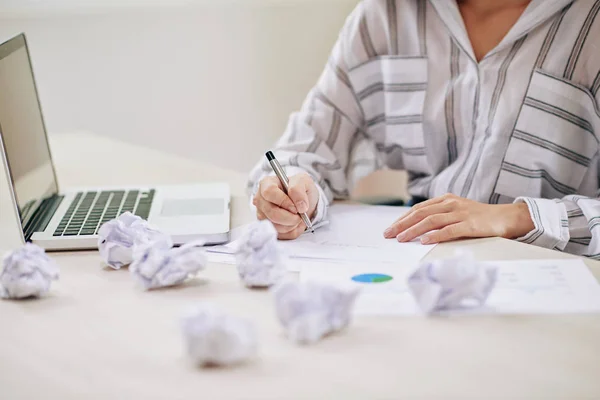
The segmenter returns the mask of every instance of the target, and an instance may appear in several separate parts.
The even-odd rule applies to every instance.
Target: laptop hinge
[[[45,199],[44,199],[23,228],[25,240],[29,242],[34,232],[43,232],[46,228],[65,196],[53,195]]]

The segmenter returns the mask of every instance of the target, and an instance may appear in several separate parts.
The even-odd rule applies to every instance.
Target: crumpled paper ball
[[[205,251],[201,246],[205,243],[201,242],[193,242],[180,247],[168,249],[161,246],[149,245],[135,251],[133,258],[134,259],[129,268],[131,274],[137,282],[147,290],[178,285],[195,275],[206,267],[207,263],[207,256]]]
[[[360,289],[353,286],[339,286],[310,282],[305,283],[285,282],[274,288],[275,303],[277,316],[286,331],[289,338],[297,343],[308,344],[316,342],[327,335],[345,328],[351,321],[352,310]]]
[[[248,320],[228,315],[221,311],[211,304],[201,304],[186,315],[182,321],[182,328],[187,354],[197,366],[230,366],[244,362],[256,355],[258,346],[257,335],[253,324]]]
[[[167,249],[171,248],[173,244],[171,238],[167,235],[150,226],[147,221],[129,212],[125,212],[116,219],[109,221],[102,225],[98,232],[98,246],[101,257],[107,265],[115,269],[119,269],[124,266],[130,264],[133,260],[133,254],[136,249],[141,246],[146,246],[151,243],[156,247]]]
[[[426,314],[430,314],[439,311],[453,310],[483,306],[496,283],[497,277],[497,268],[493,266],[476,261],[471,253],[459,250],[455,256],[451,258],[422,263],[408,278],[408,287],[420,309]]]
[[[277,232],[272,223],[267,220],[255,222],[249,225],[245,233],[238,241],[236,252],[237,267],[240,277],[246,286],[251,287],[268,287],[273,285],[283,278],[286,272],[286,257],[284,257],[277,241]]]
[[[47,255],[43,249],[33,243],[28,243],[19,249],[7,254],[3,260],[3,267],[0,277],[0,297],[5,298],[20,299],[32,297],[39,297],[48,291],[52,280],[57,280],[59,276],[59,271],[57,266],[51,258]]]

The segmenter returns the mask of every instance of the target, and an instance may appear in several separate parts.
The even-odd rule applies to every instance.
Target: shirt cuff
[[[530,215],[535,227],[530,233],[516,240],[525,243],[535,245],[541,247],[563,251],[570,238],[568,219],[566,207],[563,203],[548,199],[544,199],[523,197],[519,197],[513,203],[526,203],[528,207]]]
[[[316,229],[328,223],[327,218],[328,200],[323,190],[319,185],[315,183],[316,186],[319,193],[319,199],[317,204],[316,213],[312,219],[313,229]]]

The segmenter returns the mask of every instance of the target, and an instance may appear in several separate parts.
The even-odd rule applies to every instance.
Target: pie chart
[[[363,283],[371,284],[376,283],[384,283],[392,280],[393,277],[385,274],[373,273],[368,273],[364,274],[354,275],[351,279],[356,282]]]

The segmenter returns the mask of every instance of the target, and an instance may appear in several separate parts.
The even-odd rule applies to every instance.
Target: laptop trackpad
[[[216,215],[223,214],[225,210],[225,203],[224,199],[220,198],[172,199],[167,199],[164,200],[160,214],[161,217],[175,217],[201,215]]]

